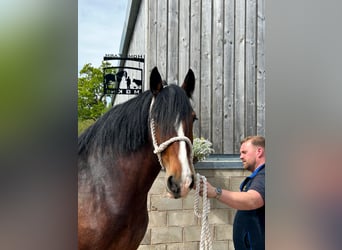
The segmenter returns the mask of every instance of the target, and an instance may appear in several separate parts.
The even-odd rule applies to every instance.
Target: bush
[[[78,120],[78,135],[79,135],[85,130],[92,125],[95,121],[93,120]]]

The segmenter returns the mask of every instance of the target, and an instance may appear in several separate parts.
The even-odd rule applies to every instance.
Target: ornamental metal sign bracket
[[[112,95],[114,100],[117,94],[124,95],[137,95],[143,92],[144,70],[144,56],[140,55],[129,55],[124,57],[120,55],[106,54],[103,59],[105,61],[113,60],[128,61],[133,61],[138,63],[138,67],[128,66],[112,66],[103,68],[103,81],[104,91],[103,95]],[[133,78],[127,73],[127,69],[131,74],[133,70],[134,71],[138,71],[139,73],[133,75],[139,75]],[[114,69],[118,69],[114,72]]]

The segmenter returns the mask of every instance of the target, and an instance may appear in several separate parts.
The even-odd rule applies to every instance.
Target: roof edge
[[[129,47],[133,33],[137,18],[141,4],[141,0],[130,0],[130,1],[127,6],[126,17],[120,43],[120,49],[119,53],[121,57],[125,57],[127,56]],[[120,66],[124,66],[124,61],[120,61]]]

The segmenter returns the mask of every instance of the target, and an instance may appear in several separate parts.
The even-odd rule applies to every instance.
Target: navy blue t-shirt
[[[260,208],[253,210],[238,210],[235,216],[233,227],[233,238],[235,250],[265,250],[265,205]],[[246,192],[249,190],[254,190],[258,192],[262,197],[265,204],[265,165],[261,165],[248,177],[241,183],[240,189],[242,192]]]

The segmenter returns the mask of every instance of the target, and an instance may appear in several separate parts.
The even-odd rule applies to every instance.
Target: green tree
[[[94,67],[89,63],[84,65],[80,72],[79,71],[80,75],[78,79],[78,121],[92,120],[94,121],[107,111],[107,104],[106,99],[103,95],[103,68],[111,65],[107,62],[103,62],[99,68]]]

